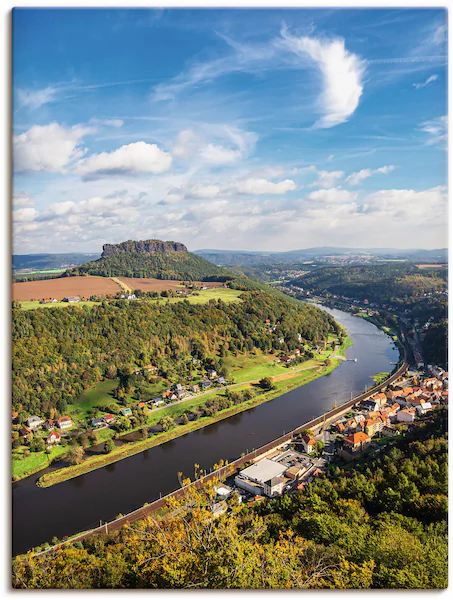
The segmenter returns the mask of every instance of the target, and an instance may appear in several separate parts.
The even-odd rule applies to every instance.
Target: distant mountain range
[[[437,262],[447,262],[448,256],[448,249],[436,249],[432,250],[420,249],[370,248],[321,247],[315,247],[284,252],[246,251],[233,251],[213,249],[204,249],[195,251],[195,253],[210,261],[222,266],[240,265],[249,266],[267,263],[273,264],[284,263],[293,263],[326,258],[330,256],[335,257],[345,256],[350,257],[364,257],[384,259],[406,259],[412,261],[422,261],[429,260]]]
[[[409,249],[405,250],[390,248],[359,248],[327,247],[323,246],[283,252],[245,251],[210,249],[195,250],[194,254],[219,266],[252,266],[267,263],[271,264],[292,263],[322,259],[330,256],[334,257],[345,256],[356,257],[358,256],[383,259],[406,259],[412,261],[424,261],[447,262],[448,254],[447,249],[436,249],[432,250],[418,249]],[[14,271],[21,269],[34,269],[38,270],[51,269],[63,269],[79,266],[92,261],[96,261],[101,257],[100,253],[74,253],[55,254],[47,253],[16,255],[12,255],[12,266]],[[111,247],[118,247],[122,245],[106,245],[107,253]]]
[[[26,269],[42,270],[51,269],[63,269],[82,264],[89,261],[99,259],[100,253],[62,253],[58,254],[44,253],[36,254],[12,255],[12,264],[13,270]]]

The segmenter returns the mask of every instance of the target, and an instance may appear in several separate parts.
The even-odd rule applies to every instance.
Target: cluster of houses
[[[186,397],[188,398],[193,395],[207,390],[216,384],[223,386],[228,384],[228,381],[223,377],[218,375],[215,369],[209,369],[207,372],[206,379],[202,380],[197,384],[193,384],[186,389],[186,387],[178,383],[172,386],[163,392],[161,396],[153,397],[147,404],[154,408],[170,401],[180,400]]]
[[[48,447],[60,442],[62,437],[61,433],[73,426],[73,422],[69,416],[63,416],[55,420],[50,419],[46,420],[38,416],[32,415],[26,421],[26,425],[19,430],[19,435],[26,439],[32,434],[38,430],[43,429],[50,432],[46,439],[46,442]],[[17,423],[18,416],[18,412],[12,412],[12,421]]]
[[[334,430],[342,436],[341,444],[337,449],[338,455],[347,460],[351,460],[357,457],[369,446],[373,437],[379,434],[390,437],[400,434],[394,426],[400,423],[412,423],[416,418],[432,411],[435,405],[446,404],[448,400],[448,372],[443,380],[436,377],[421,379],[418,386],[412,386],[406,381],[395,385],[385,393],[378,393],[362,403],[353,418],[343,417],[337,420],[333,425]]]

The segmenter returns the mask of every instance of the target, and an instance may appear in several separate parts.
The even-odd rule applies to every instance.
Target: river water
[[[251,451],[331,409],[333,404],[342,404],[374,383],[371,378],[375,373],[393,370],[392,362],[398,361],[398,352],[391,339],[371,323],[343,311],[326,309],[340,323],[347,328],[354,345],[347,349],[347,358],[358,358],[358,362],[346,361],[328,375],[266,403],[225,420],[74,479],[43,489],[36,487],[35,482],[41,473],[13,484],[12,521],[13,555],[22,553],[35,546],[51,540],[54,535],[60,538],[98,526],[100,520],[110,521],[120,513],[125,514],[155,500],[179,487],[177,473],[181,471],[186,476],[192,476],[195,463],[208,470],[221,459],[234,460],[244,452]]]

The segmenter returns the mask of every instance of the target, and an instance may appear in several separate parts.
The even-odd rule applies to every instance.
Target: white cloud
[[[353,173],[346,178],[346,182],[351,186],[359,185],[359,183],[375,174],[382,174],[386,175],[393,171],[396,168],[392,165],[389,165],[378,168],[374,170],[370,169],[362,169],[361,171]]]
[[[34,221],[37,216],[38,216],[38,212],[35,208],[31,208],[27,207],[28,208],[23,208],[13,211],[12,215],[14,223],[23,223],[30,222]]]
[[[34,125],[26,132],[13,137],[13,165],[15,171],[63,171],[68,164],[81,157],[85,152],[80,146],[83,137],[94,130],[78,125],[67,129],[55,122],[45,126]]]
[[[445,227],[445,215],[448,199],[447,188],[444,186],[438,186],[424,191],[420,191],[400,189],[381,190],[366,197],[363,207],[364,213],[377,217],[382,217],[402,222],[413,223],[418,223],[420,230],[418,233],[423,237],[424,226],[428,223],[437,223],[440,227]]]
[[[216,126],[205,126],[200,132],[196,132],[190,129],[184,130],[179,133],[173,147],[173,154],[175,157],[202,163],[216,165],[227,165],[235,163],[248,156],[253,152],[257,139],[256,133],[246,131],[235,126],[227,125],[218,125]]]
[[[53,101],[58,91],[56,88],[50,86],[39,90],[33,90],[17,89],[17,97],[19,105],[33,110],[39,108],[43,105]]]
[[[442,45],[447,39],[447,26],[442,24],[442,25],[437,26],[432,35],[432,42],[436,45]]]
[[[354,202],[357,197],[357,193],[346,190],[339,188],[333,188],[329,189],[322,189],[314,191],[308,194],[306,198],[309,200],[319,203],[332,204],[347,203]]]
[[[119,174],[124,174],[149,173],[156,174],[161,173],[170,169],[172,162],[172,158],[170,154],[160,149],[157,145],[141,141],[125,145],[109,153],[105,152],[93,155],[85,159],[79,161],[76,171],[86,178],[93,179],[105,176]]]
[[[437,80],[438,79],[438,75],[436,74],[434,74],[430,76],[422,83],[413,83],[413,87],[417,88],[415,89],[420,89],[426,87]]]
[[[428,145],[446,144],[447,139],[448,116],[442,116],[437,118],[427,121],[422,124],[421,130],[428,134],[427,146]]]
[[[191,186],[185,196],[185,197],[190,198],[210,198],[218,196],[221,192],[221,188],[216,185],[212,185],[196,184]]]
[[[355,54],[346,50],[344,39],[337,39],[332,41],[306,37],[291,37],[284,28],[282,34],[286,48],[301,56],[308,55],[315,63],[322,75],[324,88],[320,98],[321,108],[324,115],[315,123],[315,127],[324,128],[329,128],[347,121],[357,108],[363,89],[363,77],[365,70],[365,62]]]
[[[329,188],[334,187],[337,183],[337,181],[343,178],[345,174],[344,171],[317,171],[318,179],[308,187],[316,187]],[[314,170],[310,168],[306,170]]]
[[[263,178],[249,178],[231,185],[231,189],[241,194],[252,195],[264,195],[268,194],[273,195],[283,194],[297,189],[295,182],[289,179],[274,183]]]
[[[29,207],[34,205],[33,201],[27,194],[23,193],[17,193],[19,194],[14,194],[13,199],[13,206],[16,207]]]

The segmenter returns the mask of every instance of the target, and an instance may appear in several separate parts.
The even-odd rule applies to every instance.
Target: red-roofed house
[[[64,429],[70,428],[72,425],[72,421],[70,417],[68,416],[64,416],[57,419],[56,423],[59,428]]]
[[[55,443],[59,443],[61,440],[61,434],[57,431],[53,431],[48,435],[46,440],[48,445],[51,445]]]
[[[114,420],[114,416],[112,414],[108,414],[104,416],[104,420],[107,424],[113,421]]]
[[[316,448],[316,443],[314,439],[310,436],[305,434],[302,438],[302,444],[306,453],[310,454],[314,452]]]
[[[363,432],[358,432],[348,435],[344,440],[344,445],[343,447],[347,452],[354,453],[363,451],[369,444],[371,440],[370,436]]]

